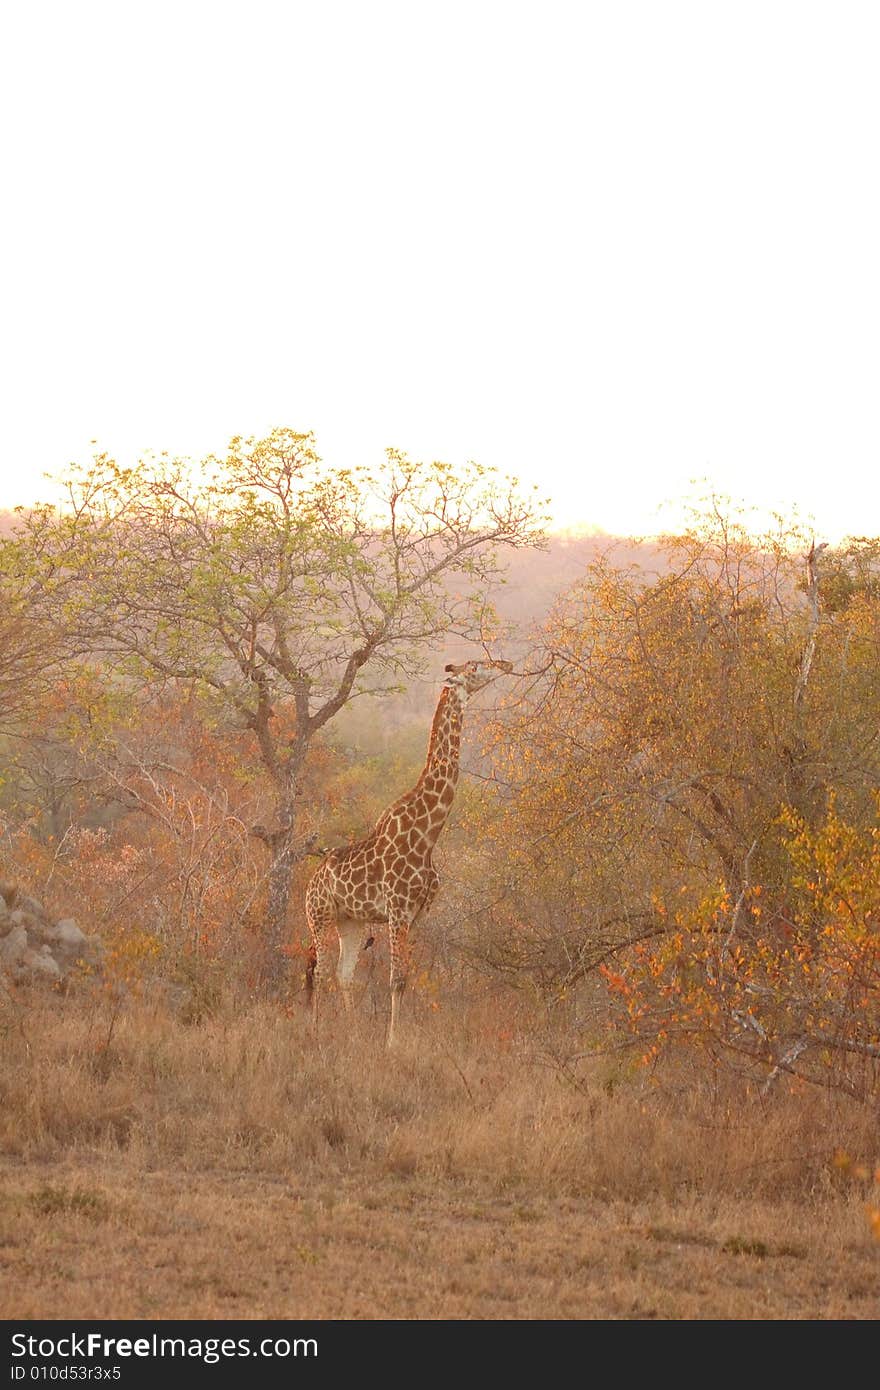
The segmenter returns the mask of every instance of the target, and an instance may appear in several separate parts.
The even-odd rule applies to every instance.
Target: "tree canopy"
[[[616,567],[610,554],[560,598],[531,657],[533,671],[495,720],[491,742],[498,796],[486,797],[481,830],[488,860],[505,868],[492,879],[494,906],[471,950],[512,977],[539,983],[558,997],[598,971],[612,972],[626,1025],[651,1048],[658,1039],[695,1031],[725,1047],[778,1064],[794,1046],[801,1074],[818,1075],[817,1054],[832,1036],[847,1037],[848,1057],[880,1057],[880,1015],[877,1010],[878,942],[871,889],[880,767],[880,689],[876,678],[880,639],[880,606],[866,563],[869,546],[830,551],[790,526],[756,537],[741,517],[716,509],[662,546],[654,573]],[[819,941],[825,965],[804,985],[802,951],[817,963]],[[846,1000],[863,1000],[868,1014],[847,1013]],[[838,998],[839,1010],[813,1008],[819,998]],[[853,579],[843,602],[842,574]]]
[[[500,552],[541,540],[541,503],[511,480],[477,465],[422,464],[393,449],[379,467],[332,468],[319,460],[313,436],[279,428],[263,439],[233,438],[226,455],[193,462],[159,456],[125,468],[104,454],[66,475],[67,506],[26,511],[15,535],[4,543],[0,561],[10,590],[27,596],[58,661],[85,659],[130,682],[189,684],[252,734],[276,795],[275,824],[253,828],[271,849],[268,950],[274,960],[284,938],[291,866],[309,848],[311,824],[297,785],[312,739],[356,696],[381,694],[422,669],[431,647],[453,637],[483,643],[495,636],[488,593],[501,572]]]

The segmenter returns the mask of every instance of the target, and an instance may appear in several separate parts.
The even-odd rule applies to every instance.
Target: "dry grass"
[[[695,1073],[654,1085],[642,1074],[604,1065],[568,1078],[536,1058],[532,1022],[513,1038],[488,1005],[411,1018],[408,1035],[394,1055],[385,1054],[380,1024],[362,1018],[351,1032],[329,1015],[317,1044],[307,1036],[303,1014],[223,1002],[215,1016],[189,1026],[159,1008],[131,1005],[111,1026],[107,1006],[59,998],[2,1015],[0,1085],[0,1317],[875,1317],[880,1315],[880,1250],[865,1222],[863,1190],[837,1172],[830,1159],[838,1147],[871,1159],[877,1152],[876,1116],[825,1096],[780,1094],[764,1104],[736,1101]]]

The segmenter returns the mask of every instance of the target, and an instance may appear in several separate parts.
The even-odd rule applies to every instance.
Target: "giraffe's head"
[[[446,686],[457,690],[462,700],[466,700],[493,680],[501,673],[510,674],[513,670],[513,663],[502,660],[473,660],[457,665],[448,663],[445,668],[447,673]]]

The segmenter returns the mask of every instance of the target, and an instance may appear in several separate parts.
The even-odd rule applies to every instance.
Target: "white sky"
[[[630,532],[657,529],[656,504],[682,494],[697,475],[753,502],[798,503],[826,535],[880,531],[880,5],[845,0],[556,3],[288,0],[284,3],[39,3],[6,5],[0,42],[0,103],[3,117],[0,506],[34,499],[42,472],[90,456],[90,439],[125,459],[146,448],[199,454],[278,423],[317,431],[320,452],[332,462],[372,461],[391,443],[417,456],[480,460],[538,482],[554,495],[556,520]]]

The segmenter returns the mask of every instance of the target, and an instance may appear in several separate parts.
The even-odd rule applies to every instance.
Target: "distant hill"
[[[502,616],[527,629],[545,617],[557,596],[572,586],[600,556],[610,553],[616,565],[625,566],[634,564],[650,568],[658,557],[656,544],[602,534],[553,533],[545,550],[519,550],[506,553],[505,558],[508,567],[506,581],[495,596],[495,604]]]
[[[494,650],[517,663],[526,655],[534,634],[557,598],[584,575],[589,565],[609,551],[619,566],[638,565],[650,571],[659,559],[656,544],[605,535],[554,534],[550,536],[545,550],[524,549],[504,552],[505,582],[492,596],[500,616],[514,625],[513,635]],[[404,693],[377,701],[356,701],[335,718],[329,740],[352,755],[386,755],[393,750],[412,752],[417,762],[423,759],[424,742],[443,676],[443,665],[447,660],[462,661],[476,655],[473,644],[451,639],[431,660],[427,676],[409,682]]]

